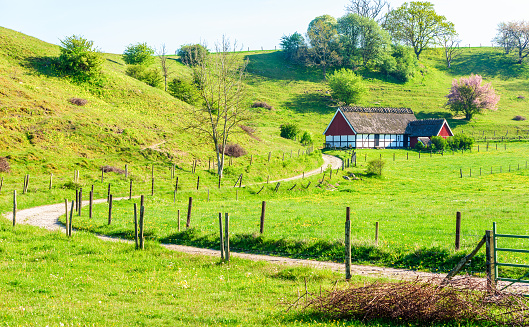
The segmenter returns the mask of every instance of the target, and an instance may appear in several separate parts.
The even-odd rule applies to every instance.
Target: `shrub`
[[[138,43],[133,45],[129,44],[123,53],[122,57],[125,63],[131,65],[147,65],[153,63],[154,59],[153,55],[154,55],[155,51],[145,43]]]
[[[8,161],[7,158],[3,157],[0,157],[0,172],[4,172],[5,173],[10,171],[10,166]]]
[[[447,148],[448,143],[447,143],[446,139],[440,136],[432,136],[431,138],[431,142],[433,150],[438,151],[442,151]]]
[[[163,79],[158,70],[154,68],[150,69],[145,68],[145,66],[141,65],[129,65],[127,68],[125,73],[129,76],[139,80],[153,87],[161,86]]]
[[[381,159],[375,159],[368,162],[367,171],[368,174],[372,174],[374,175],[381,176],[385,163],[385,161]]]
[[[79,106],[83,106],[87,104],[89,102],[85,99],[77,98],[70,98],[68,101],[72,104]]]
[[[186,65],[191,66],[195,66],[199,64],[201,59],[205,57],[209,52],[205,47],[199,44],[192,45],[184,45],[179,49],[177,53],[181,61]]]
[[[229,143],[231,144],[227,144],[225,148],[224,154],[228,156],[237,158],[242,156],[246,154],[246,152],[244,148],[238,144],[233,144]]]
[[[183,79],[175,78],[169,82],[168,91],[172,96],[192,105],[198,103],[199,99],[198,89],[191,83]]]
[[[447,146],[453,150],[467,149],[470,149],[474,142],[474,141],[471,137],[464,135],[459,134],[451,137],[447,138]]]
[[[299,129],[296,123],[286,123],[286,124],[282,124],[280,127],[280,136],[284,138],[291,139],[295,139],[295,138],[299,132]]]
[[[418,141],[414,147],[415,150],[421,151],[426,149],[427,147],[420,141]]]
[[[265,102],[254,102],[251,107],[253,108],[257,108],[261,107],[269,110],[271,110],[274,108],[270,105],[269,105]]]
[[[58,61],[58,68],[64,73],[78,77],[83,80],[86,80],[94,77],[100,73],[103,60],[99,51],[93,47],[93,41],[89,41],[80,36],[74,35],[59,41],[61,42],[60,55]]]
[[[304,145],[308,145],[313,143],[313,141],[312,134],[310,132],[306,131],[304,131],[301,137],[301,138],[300,142]]]
[[[356,75],[349,69],[342,68],[327,76],[328,84],[331,89],[332,97],[336,100],[342,101],[347,104],[357,103],[367,92],[367,88],[364,84],[361,76]]]

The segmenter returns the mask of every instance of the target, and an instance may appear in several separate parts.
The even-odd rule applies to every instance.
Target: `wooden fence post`
[[[128,164],[125,164],[125,178],[128,178]]]
[[[176,177],[175,188],[175,193],[177,193],[179,180],[179,177]]]
[[[220,240],[220,248],[221,260],[223,260],[225,259],[224,250],[225,245],[224,243],[223,228],[222,213],[219,212],[219,222]]]
[[[66,198],[65,201],[65,224],[66,228],[65,229],[67,237],[69,235],[68,228],[69,224],[68,209],[68,202]]]
[[[76,201],[72,201],[71,206],[70,213],[70,217],[68,225],[67,224],[68,236],[71,237],[72,235],[72,228],[73,220],[74,202]]]
[[[49,190],[51,190],[53,186],[53,173],[50,174]],[[0,186],[0,191],[1,189],[1,184]],[[3,177],[2,180],[3,182]]]
[[[350,208],[351,207],[346,207],[346,212],[345,233],[345,270],[346,280],[349,280],[351,277],[351,235]]]
[[[107,201],[108,203],[110,199],[111,183],[108,184],[107,197]]]
[[[271,152],[269,152],[268,157],[268,162],[270,162],[271,156]]]
[[[190,228],[191,217],[192,207],[192,202],[193,198],[191,197],[189,197],[188,209],[187,216],[186,229]]]
[[[180,211],[178,208],[177,213],[177,218],[178,222],[177,224],[178,228],[178,232],[180,232]]]
[[[196,189],[199,190],[200,180],[200,176],[197,176],[197,182]]]
[[[105,168],[101,167],[101,183],[105,182],[104,181],[104,169]]]
[[[154,196],[154,185],[155,181],[154,177],[152,177],[151,190],[151,196]]]
[[[224,250],[225,254],[225,258],[226,262],[229,262],[230,258],[230,252],[229,233],[229,214],[227,213],[225,213],[225,238],[224,240],[225,244],[225,248]]]
[[[460,248],[460,241],[461,223],[461,212],[457,212],[456,215],[456,224],[455,243],[455,249],[457,252]]]
[[[379,232],[379,224],[378,220],[375,224],[375,246],[378,246]]]
[[[78,214],[79,211],[79,189],[76,188],[75,201],[75,209]]]
[[[112,211],[113,197],[114,196],[110,195],[109,199],[109,203],[108,220],[108,225],[112,224],[111,223],[112,217]]]
[[[80,188],[79,192],[78,209],[78,216],[81,216],[82,204],[82,188]]]
[[[486,230],[485,238],[486,250],[486,273],[487,279],[486,283],[487,291],[491,292],[495,290],[495,286],[494,265],[493,254],[494,248],[493,235],[493,231],[489,230]]]
[[[134,180],[130,179],[129,192],[129,200],[133,199],[132,198],[132,193],[133,181]]]
[[[16,190],[14,190],[13,197],[13,219],[12,224],[13,222],[13,228],[16,224],[16,220],[17,206],[17,195]]]
[[[144,214],[145,208],[142,204],[140,207],[139,232],[139,247],[142,251],[144,248]]]
[[[138,204],[134,203],[134,229],[135,227],[134,233],[135,247],[136,251],[139,247],[138,236],[138,222],[137,209],[137,205]]]
[[[260,234],[263,234],[264,230],[264,224],[266,208],[266,201],[262,201],[262,207],[260,221]]]

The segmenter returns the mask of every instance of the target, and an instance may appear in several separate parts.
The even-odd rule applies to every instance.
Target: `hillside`
[[[94,167],[106,163],[165,161],[180,164],[189,164],[195,157],[204,159],[213,155],[212,148],[182,128],[186,104],[172,97],[161,89],[153,88],[124,74],[125,66],[119,54],[105,54],[104,77],[97,85],[78,84],[54,75],[48,66],[49,58],[59,55],[58,47],[5,28],[0,28],[0,109],[1,113],[0,156],[10,156],[13,164],[41,173],[46,173],[73,166]],[[484,131],[527,130],[528,123],[511,120],[515,115],[527,115],[529,96],[529,67],[513,65],[501,54],[500,49],[484,48],[468,48],[448,71],[438,50],[427,51],[421,63],[421,72],[410,82],[403,84],[393,83],[376,74],[364,74],[371,92],[360,105],[407,107],[413,108],[419,118],[446,117],[456,132],[461,130]],[[312,132],[318,146],[323,142],[322,132],[335,110],[335,105],[327,93],[328,88],[321,80],[321,72],[315,68],[297,67],[284,62],[280,51],[258,52],[240,52],[241,56],[248,56],[248,102],[265,101],[273,106],[274,110],[254,109],[250,125],[255,128],[258,140],[243,133],[237,134],[232,141],[243,145],[250,154],[257,155],[277,150],[297,150],[301,147],[299,143],[282,139],[277,135],[280,123],[295,121],[303,129]],[[452,79],[471,73],[482,74],[487,82],[491,81],[501,97],[498,111],[478,116],[470,123],[459,119],[452,119],[443,103]],[[191,71],[172,55],[170,62],[172,76],[190,77]],[[73,97],[88,99],[88,105],[81,107],[72,105],[67,100]],[[160,144],[161,152],[148,150],[149,145]]]

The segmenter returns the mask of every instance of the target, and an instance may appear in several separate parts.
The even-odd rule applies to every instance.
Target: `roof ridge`
[[[338,108],[344,112],[352,112],[373,113],[385,113],[406,114],[413,114],[413,111],[409,108],[404,108],[382,107],[361,107],[353,106],[355,107],[353,107],[347,106]]]
[[[409,124],[414,125],[420,124],[424,125],[435,124],[442,122],[446,121],[445,120],[444,118],[429,118],[427,119],[423,119],[411,121],[410,120]]]

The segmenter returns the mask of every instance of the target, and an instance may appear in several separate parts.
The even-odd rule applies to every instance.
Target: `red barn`
[[[454,136],[445,119],[435,119],[417,120],[412,110],[408,108],[375,108],[353,107],[340,107],[336,112],[323,134],[326,136],[326,145],[332,147],[369,148],[400,148],[413,147],[418,142],[419,138],[428,138],[439,135],[443,137]]]

